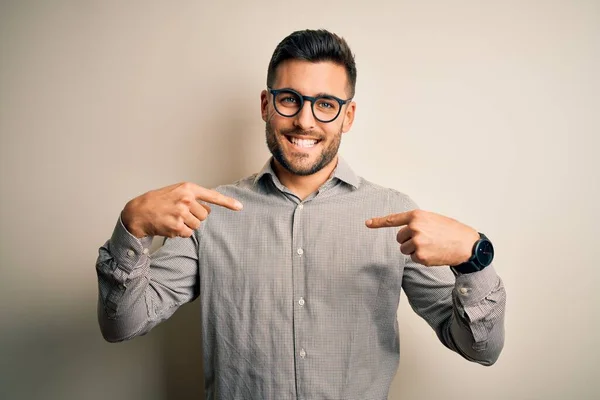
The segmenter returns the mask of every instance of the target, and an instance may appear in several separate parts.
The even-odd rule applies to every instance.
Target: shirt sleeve
[[[504,321],[506,294],[503,282],[497,274],[493,264],[480,271],[456,276],[448,266],[428,267],[416,263],[408,256],[404,256],[404,270],[402,287],[413,310],[433,328],[442,343],[468,360],[485,365],[492,365],[498,359],[504,344]],[[406,196],[403,200],[407,210],[416,208],[416,204]]]
[[[111,238],[99,250],[96,266],[99,287],[98,318],[101,331],[105,339],[110,342],[122,341],[147,333],[154,327],[171,316],[179,306],[195,299],[198,295],[198,237],[167,239],[162,247],[150,256],[149,250],[152,240],[151,236],[139,239],[129,233],[119,218]]]
[[[491,265],[481,271],[455,277],[448,267],[426,267],[414,262],[407,257],[402,285],[412,309],[425,320],[435,331],[441,342],[467,359],[485,365],[491,365],[497,360],[503,347],[504,339],[504,316],[506,295],[502,282]]]

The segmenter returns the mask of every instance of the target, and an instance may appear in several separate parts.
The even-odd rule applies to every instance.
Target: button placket
[[[306,239],[304,229],[306,225],[304,223],[308,215],[304,203],[296,203],[293,213],[292,232],[292,252],[293,278],[293,318],[294,322],[293,326],[295,361],[296,380],[299,398],[304,398],[301,382],[306,381],[304,376],[306,365],[305,359],[307,355],[306,349],[302,346],[306,344],[307,325],[306,324],[305,307],[306,301],[304,297],[306,293],[305,280],[307,256],[304,240]]]

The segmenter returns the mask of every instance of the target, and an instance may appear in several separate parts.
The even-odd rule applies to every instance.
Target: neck
[[[337,165],[338,157],[336,156],[329,164],[319,171],[311,175],[304,176],[293,174],[282,166],[273,158],[273,169],[279,180],[283,185],[302,200],[306,199],[311,194],[324,184],[329,178]]]

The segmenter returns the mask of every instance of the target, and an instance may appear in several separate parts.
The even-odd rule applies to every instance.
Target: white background
[[[326,28],[346,37],[356,55],[358,71],[356,124],[343,139],[341,153],[360,176],[411,195],[422,208],[452,216],[486,233],[496,245],[496,267],[508,290],[505,349],[496,365],[486,368],[467,362],[443,347],[428,326],[411,311],[403,297],[399,313],[401,332],[401,363],[389,399],[595,399],[600,394],[598,337],[599,315],[597,244],[599,229],[600,4],[596,1],[304,1],[294,2],[138,1],[0,1],[0,314],[0,399],[199,399],[202,386],[200,335],[197,302],[184,307],[170,320],[146,336],[121,344],[104,343],[96,322],[97,285],[94,266],[98,248],[108,239],[125,201],[148,190],[188,179],[209,188],[256,172],[268,158],[258,96],[265,86],[267,64],[277,43],[295,29]]]

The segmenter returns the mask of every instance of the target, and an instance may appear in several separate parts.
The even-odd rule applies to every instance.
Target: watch
[[[491,264],[494,257],[494,249],[491,242],[483,233],[479,233],[480,239],[475,242],[472,252],[472,256],[464,263],[450,267],[455,274],[466,274],[482,270]]]

